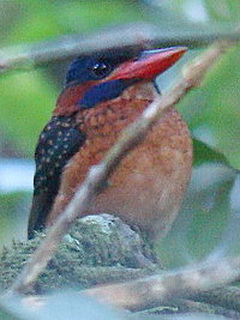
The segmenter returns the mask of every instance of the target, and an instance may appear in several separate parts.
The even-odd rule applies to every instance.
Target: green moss
[[[41,294],[54,289],[65,287],[87,288],[93,285],[119,281],[123,281],[136,278],[156,271],[160,267],[153,263],[144,256],[146,246],[142,239],[119,219],[114,220],[111,225],[106,228],[93,218],[89,220],[80,219],[74,226],[69,234],[65,236],[63,241],[54,257],[50,261],[46,269],[39,278],[34,287],[33,292]],[[40,233],[36,235],[35,239],[24,242],[13,242],[11,249],[4,249],[0,257],[0,287],[4,289],[8,289],[19,273],[30,256],[38,246],[45,235]],[[104,215],[103,222],[110,223],[105,216],[109,217],[111,215]],[[144,259],[145,266],[141,263]],[[125,232],[127,229],[127,237]],[[141,259],[138,258],[142,255]]]

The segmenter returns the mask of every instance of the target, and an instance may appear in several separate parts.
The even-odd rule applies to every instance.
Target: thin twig
[[[0,73],[12,70],[30,70],[34,67],[42,65],[52,61],[57,61],[69,59],[81,54],[91,53],[98,50],[117,48],[134,48],[145,45],[149,45],[155,47],[163,47],[175,45],[184,45],[192,48],[203,47],[219,39],[229,39],[233,41],[240,41],[240,35],[239,30],[235,30],[229,31],[229,27],[224,31],[215,31],[212,25],[211,30],[194,30],[189,28],[190,31],[186,31],[182,32],[178,30],[159,30],[159,27],[149,24],[135,23],[88,35],[68,35],[52,41],[46,41],[35,44],[30,44],[8,47],[0,50]]]
[[[179,80],[177,84],[166,94],[155,100],[143,113],[140,118],[127,128],[121,135],[118,141],[110,150],[103,161],[99,164],[91,168],[84,183],[80,186],[74,197],[65,210],[59,217],[53,227],[49,229],[45,239],[30,259],[10,290],[11,293],[18,292],[24,292],[29,289],[36,279],[46,266],[57,248],[62,238],[74,222],[82,213],[86,211],[90,203],[102,187],[112,172],[117,166],[129,149],[133,148],[139,143],[153,123],[159,119],[163,111],[177,103],[186,93],[190,89],[199,85],[207,71],[211,68],[215,61],[229,48],[230,44],[228,41],[221,41],[210,47],[204,54],[200,56],[185,68],[183,79]]]

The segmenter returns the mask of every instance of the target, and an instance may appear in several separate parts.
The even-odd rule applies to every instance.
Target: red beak
[[[111,78],[114,80],[121,79],[135,79],[152,80],[158,75],[162,73],[170,67],[180,59],[187,50],[187,47],[172,47],[172,48],[149,50],[144,51],[138,59],[139,60],[134,60],[128,61],[122,64],[117,68],[115,72]]]

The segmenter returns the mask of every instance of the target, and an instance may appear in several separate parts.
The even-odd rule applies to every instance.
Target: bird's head
[[[146,82],[151,82],[160,74],[177,62],[186,51],[186,47],[173,47],[163,49],[147,50],[139,52],[126,50],[110,50],[98,53],[88,56],[82,56],[75,59],[70,65],[66,75],[65,86],[57,101],[57,106],[54,112],[55,115],[69,116],[73,113],[82,109],[90,109],[95,107],[100,103],[120,97],[125,90],[137,83]]]

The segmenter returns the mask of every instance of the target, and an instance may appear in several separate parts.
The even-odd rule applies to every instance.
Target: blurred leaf
[[[11,138],[15,140],[18,147],[23,153],[25,155],[32,157],[38,136],[51,114],[51,112],[55,104],[55,100],[57,95],[54,88],[40,70],[34,72],[15,74],[10,77],[3,77],[0,79],[1,103],[1,114],[0,123],[2,131],[7,132]]]
[[[232,224],[234,203],[236,202],[237,196],[233,197],[233,187],[239,179],[238,171],[229,166],[225,157],[218,151],[195,139],[194,143],[196,155],[195,166],[193,170],[192,177],[185,199],[182,209],[171,230],[167,236],[160,244],[160,255],[166,265],[171,266],[176,266],[189,263],[203,258],[207,255],[223,251],[223,245],[225,254],[234,243],[228,239],[237,238],[239,243],[240,237],[240,224]],[[229,226],[232,226],[230,231]]]
[[[205,143],[197,139],[193,138],[194,158],[194,165],[197,166],[204,163],[209,162],[218,162],[223,164],[228,165],[228,161],[226,157],[220,152],[216,149],[209,146]]]
[[[233,209],[239,196],[238,192],[234,191],[235,196],[233,196],[233,190],[238,190],[239,182],[239,176],[238,171],[228,165],[228,161],[222,153],[202,142],[194,138],[194,152],[195,156],[194,167],[191,182],[188,189],[182,209],[174,224],[172,229],[165,239],[160,243],[160,256],[165,265],[174,267],[191,263],[203,258],[210,254],[226,254],[236,248],[236,244],[240,242],[240,229],[239,216],[234,214]]]
[[[234,254],[239,256],[240,244],[240,234],[239,236],[240,230],[240,196],[239,198],[240,190],[240,172],[238,171],[235,178],[234,182],[229,194],[230,209],[230,213],[228,219],[222,238],[218,245],[216,249],[217,254]]]
[[[202,87],[195,91],[190,92],[181,103],[181,109],[188,124],[196,137],[202,140],[203,130],[207,131],[204,141],[213,145],[227,156],[229,163],[237,168],[239,167],[240,159],[240,124],[240,91],[239,89],[240,69],[238,65],[240,61],[240,48],[239,46],[234,49],[230,50],[216,65],[213,70],[209,73]],[[201,128],[200,133],[197,132]]]
[[[80,33],[88,31],[87,32],[100,28],[107,26],[105,25],[118,24],[121,20],[121,23],[131,22],[142,19],[144,15],[144,12],[140,10],[140,7],[129,1],[113,1],[104,0],[100,1],[88,1],[90,2],[82,1],[72,1],[71,3],[63,1],[58,7],[56,12],[58,13],[58,19],[62,24],[70,32],[75,32]]]
[[[211,0],[204,0],[202,2],[206,9],[211,20],[222,21],[231,21],[236,20],[234,21],[239,21],[240,15],[240,2],[238,1],[226,0],[222,0],[218,1],[218,5]]]
[[[47,39],[63,34],[72,33],[84,33],[104,27],[110,24],[117,24],[127,22],[131,22],[142,19],[144,14],[140,7],[128,1],[110,1],[106,0],[98,1],[67,1],[63,0],[53,1],[44,0],[40,1],[33,0],[30,2],[27,0],[20,1],[22,2],[15,1],[15,5],[18,9],[18,13],[17,22],[8,34],[8,38],[11,43],[31,42],[33,41]],[[5,17],[11,14],[6,10],[10,7],[6,6]],[[6,45],[6,40],[4,42]]]

